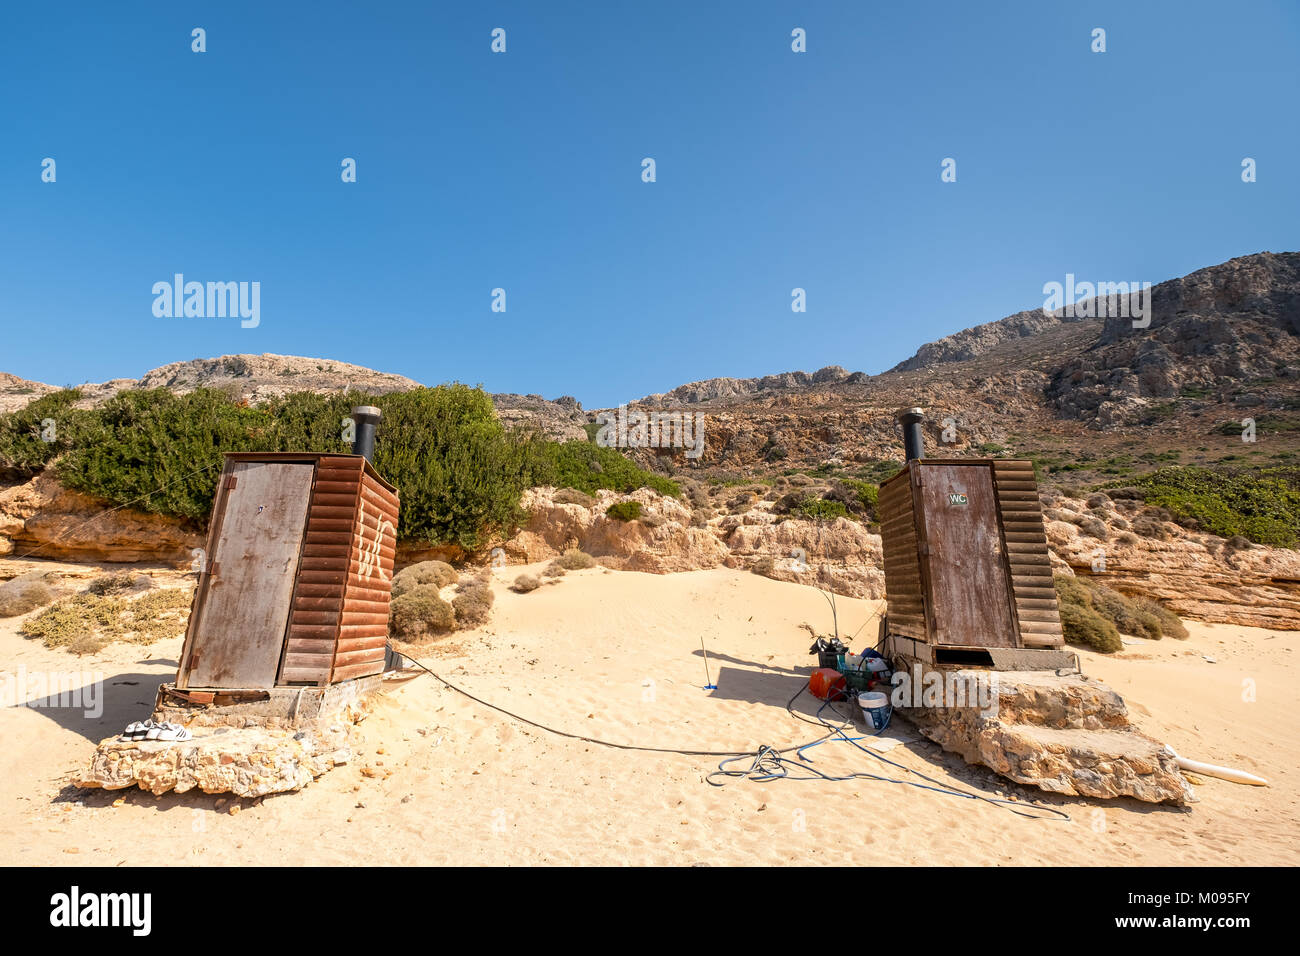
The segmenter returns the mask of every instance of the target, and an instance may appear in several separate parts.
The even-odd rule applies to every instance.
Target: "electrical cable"
[[[1030,819],[1047,819],[1043,816],[1024,812],[1015,808],[1015,801],[987,797],[959,790],[865,748],[858,741],[862,739],[849,737],[843,730],[852,723],[852,718],[839,713],[830,701],[825,701],[817,711],[815,720],[793,712],[793,703],[809,686],[807,680],[786,704],[787,711],[799,719],[825,727],[828,733],[813,741],[780,749],[762,744],[756,751],[726,752],[654,747],[621,744],[560,730],[521,716],[482,699],[449,682],[421,662],[392,648],[394,653],[416,665],[448,688],[480,704],[530,726],[563,737],[621,750],[694,756],[723,757],[717,768],[704,778],[711,786],[720,787],[726,784],[713,781],[715,777],[749,779],[759,782],[781,779],[837,782],[864,779],[915,787],[922,790],[988,802]],[[802,755],[802,751],[834,738],[847,741],[865,753],[885,763],[926,780],[930,785],[860,771],[846,775],[831,775],[811,766],[812,760]],[[844,721],[839,727],[833,726],[820,716],[829,705]],[[1035,805],[1035,809],[1069,820],[1069,815],[1054,808]],[[745,770],[729,769],[729,765],[744,759],[751,761]],[[798,763],[785,756],[791,752],[799,757]]]

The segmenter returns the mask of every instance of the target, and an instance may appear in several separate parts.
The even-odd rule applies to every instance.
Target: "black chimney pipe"
[[[919,459],[924,457],[924,447],[921,423],[924,419],[923,410],[919,407],[910,407],[899,411],[896,416],[902,427],[906,462]]]
[[[351,414],[354,424],[354,438],[352,446],[352,452],[363,456],[373,464],[376,427],[382,417],[381,409],[373,406],[359,406],[352,409]]]

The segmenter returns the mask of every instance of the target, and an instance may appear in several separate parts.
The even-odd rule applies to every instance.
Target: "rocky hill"
[[[253,405],[292,392],[338,393],[351,390],[380,394],[417,388],[422,384],[407,377],[334,360],[270,354],[240,354],[175,362],[150,371],[139,379],[119,378],[102,383],[80,385],[83,407],[95,406],[123,390],[138,388],[165,388],[182,394],[201,387],[220,389]],[[576,400],[567,396],[553,402],[536,395],[493,394],[493,401],[504,423],[535,428],[548,436],[561,439],[583,438],[585,416]],[[0,373],[0,412],[14,410],[57,388]]]
[[[641,464],[669,473],[684,471],[738,477],[840,466],[851,474],[900,457],[894,410],[919,403],[927,409],[926,439],[930,454],[1021,454],[1114,476],[1138,458],[1192,462],[1230,459],[1262,462],[1295,454],[1300,445],[1300,253],[1260,253],[1235,259],[1153,287],[1150,326],[1136,330],[1129,318],[1077,318],[1028,310],[939,339],[884,374],[872,376],[835,366],[749,378],[716,378],[682,385],[631,404],[642,408],[692,410],[705,416],[705,453],[693,460],[672,449],[631,450]],[[98,402],[126,387],[164,387],[183,392],[201,386],[223,388],[254,402],[295,390],[338,391],[355,388],[378,393],[417,387],[413,379],[329,360],[277,355],[234,355],[169,364],[142,377],[83,386],[88,403]],[[583,425],[596,419],[570,396],[551,401],[535,395],[493,395],[501,420],[565,439],[584,438]],[[0,376],[0,409],[12,409],[52,389],[48,385]],[[1243,418],[1256,422],[1257,441],[1246,446],[1241,439]]]
[[[1146,459],[1187,463],[1284,458],[1300,448],[1300,253],[1264,253],[1231,260],[1155,286],[1151,291],[1152,314],[1149,327],[1135,330],[1130,318],[1073,318],[1026,311],[940,339],[885,374],[868,376],[833,367],[811,375],[801,372],[750,379],[716,379],[688,385],[632,403],[647,410],[681,408],[705,416],[705,454],[692,462],[668,449],[641,449],[631,453],[644,465],[738,476],[839,466],[851,472],[901,455],[894,411],[917,403],[927,409],[926,441],[929,454],[1022,454],[1061,462],[1062,471],[1083,465],[1083,476],[1116,475]],[[1248,445],[1241,440],[1243,418],[1257,422],[1257,441]]]

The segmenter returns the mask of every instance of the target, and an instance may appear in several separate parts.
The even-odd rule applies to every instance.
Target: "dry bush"
[[[392,596],[396,598],[417,587],[430,586],[440,589],[456,582],[458,575],[454,568],[445,562],[434,560],[430,560],[411,565],[395,575],[392,581]]]
[[[542,571],[543,577],[552,578],[558,578],[563,576],[567,573],[565,568],[557,561],[553,561]]]
[[[98,577],[87,586],[87,590],[91,593],[104,596],[130,591],[146,590],[155,586],[151,576],[131,571],[123,570]]]
[[[572,571],[586,569],[596,566],[597,562],[592,556],[577,549],[570,549],[555,561],[567,571]]]
[[[521,574],[515,580],[511,586],[511,590],[517,593],[528,593],[535,590],[541,586],[541,580],[536,576],[529,574]]]
[[[455,626],[456,618],[452,605],[440,597],[438,585],[432,583],[411,586],[392,600],[390,610],[390,630],[394,636],[409,642],[419,642],[449,631]]]
[[[55,592],[48,582],[45,573],[33,572],[0,584],[0,617],[12,617],[24,614],[46,605],[54,600]]]
[[[1155,517],[1144,514],[1134,519],[1131,524],[1133,532],[1142,537],[1152,540],[1168,540],[1169,533],[1163,521]]]
[[[1072,521],[1086,535],[1104,541],[1109,539],[1109,530],[1103,521],[1094,516],[1076,516]]]
[[[1135,534],[1130,531],[1122,531],[1115,539],[1117,544],[1125,546],[1135,546],[1139,544],[1141,539]]]
[[[556,503],[580,505],[585,508],[593,508],[597,503],[597,499],[576,489],[568,488],[561,488],[555,492],[553,499]]]
[[[474,627],[485,623],[490,619],[494,596],[490,586],[482,580],[474,579],[460,584],[452,601],[456,626],[460,628]]]

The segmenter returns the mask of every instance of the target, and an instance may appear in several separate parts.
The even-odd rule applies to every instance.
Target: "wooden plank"
[[[1051,648],[1063,646],[1065,642],[1063,636],[1059,635],[1054,636],[1034,634],[1024,634],[1022,639],[1026,647],[1039,648]]]
[[[1055,622],[1059,624],[1060,620],[1059,612],[1056,608],[1042,609],[1025,608],[1017,606],[1017,617],[1022,623],[1027,622]]]
[[[335,669],[332,679],[334,683],[382,673],[383,661],[382,656],[374,663],[363,663]]]
[[[1021,626],[1022,635],[1027,633],[1046,634],[1051,634],[1060,633],[1063,626],[1058,622],[1022,621]]]
[[[313,473],[311,464],[280,462],[264,463],[239,461],[230,469],[238,484],[227,492],[221,529],[212,557],[220,572],[212,579],[196,632],[189,684],[201,687],[256,688],[274,686],[285,639],[293,586],[303,537]]]

